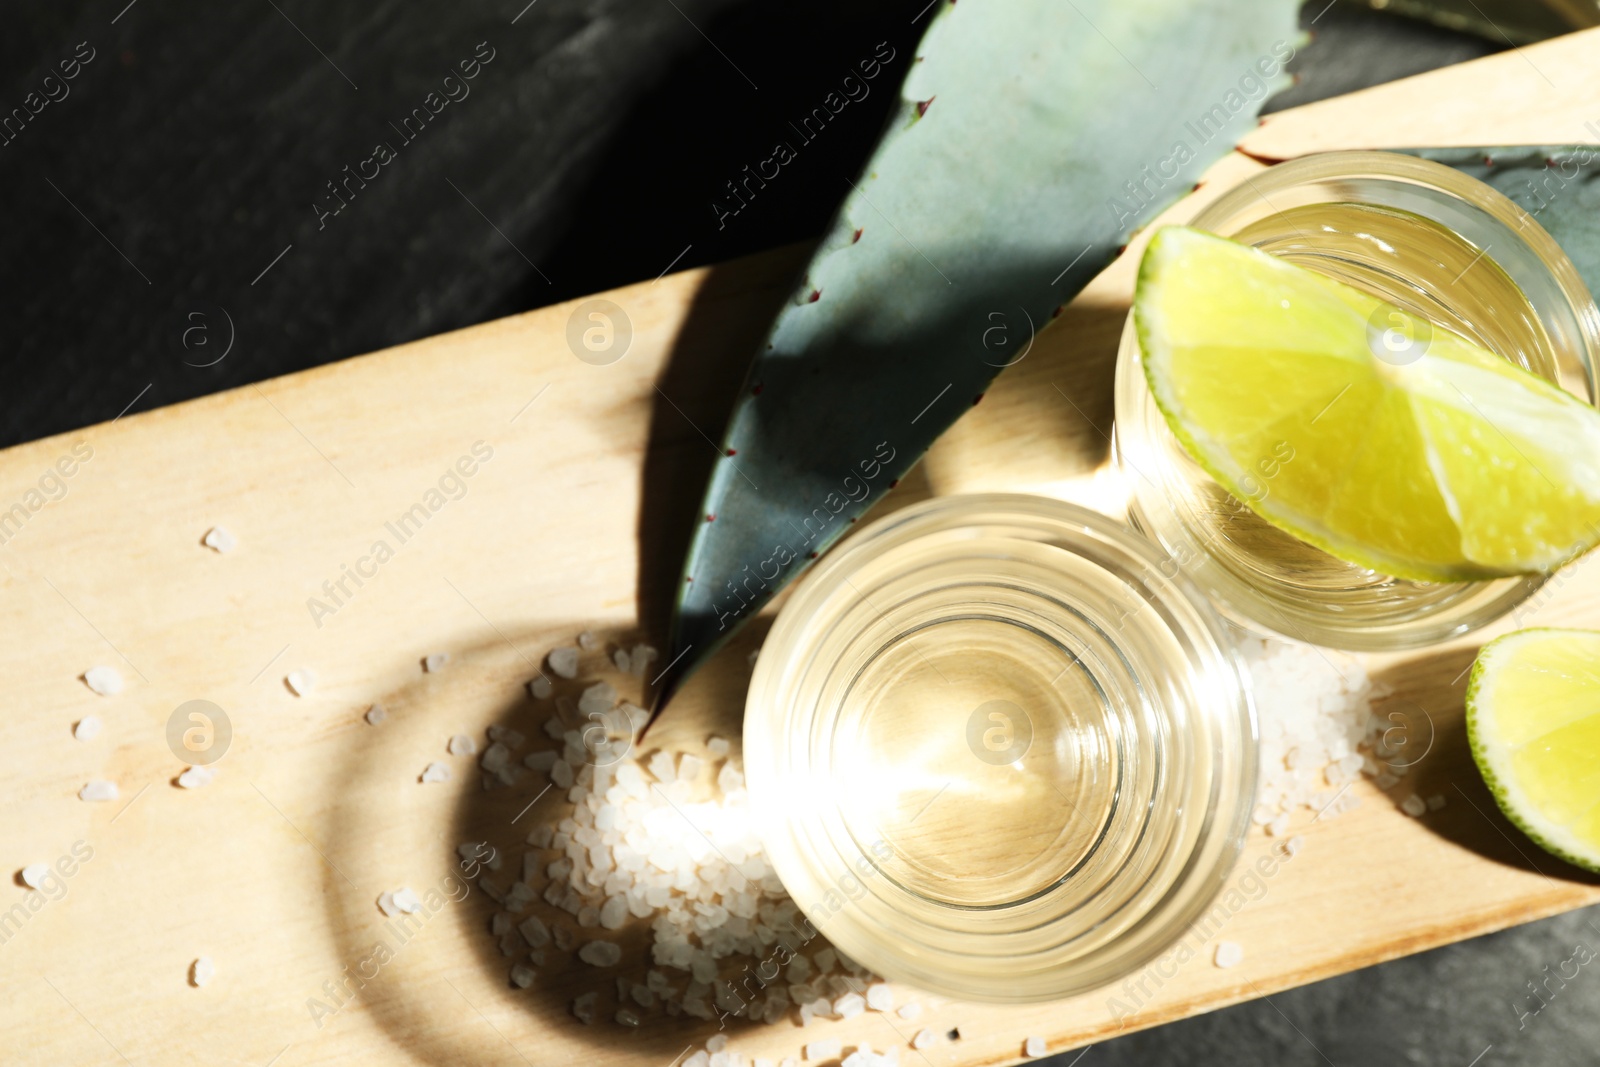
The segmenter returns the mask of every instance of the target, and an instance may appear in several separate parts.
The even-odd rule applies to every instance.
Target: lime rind
[[[1521,785],[1517,774],[1507,765],[1508,751],[1496,736],[1499,717],[1484,699],[1485,687],[1504,668],[1515,664],[1514,654],[1520,646],[1556,638],[1575,638],[1594,642],[1596,659],[1600,659],[1600,632],[1567,628],[1531,628],[1508,633],[1482,646],[1470,672],[1465,701],[1467,733],[1471,754],[1493,798],[1505,816],[1526,836],[1546,852],[1574,866],[1600,874],[1600,847],[1584,841],[1565,827],[1539,816],[1536,806]],[[1596,691],[1596,703],[1600,706],[1600,691]]]
[[[1374,297],[1277,258],[1200,231],[1169,226],[1155,234],[1139,268],[1133,316],[1142,367],[1156,405],[1185,452],[1215,480],[1269,523],[1336,557],[1377,572],[1419,582],[1457,582],[1550,572],[1600,542],[1600,465],[1585,466],[1571,458],[1579,453],[1600,455],[1600,413],[1557,388],[1438,326],[1426,356],[1428,374],[1408,374],[1401,389],[1396,368],[1378,365],[1363,343],[1351,344],[1351,316],[1359,323],[1364,308],[1387,306]],[[1409,427],[1392,431],[1403,436],[1409,428],[1420,476],[1432,484],[1413,486],[1406,500],[1411,513],[1389,519],[1388,541],[1408,545],[1428,543],[1426,538],[1409,538],[1401,523],[1427,529],[1430,498],[1446,513],[1432,528],[1437,543],[1431,558],[1407,554],[1329,526],[1315,516],[1249,492],[1244,471],[1225,441],[1215,438],[1177,400],[1156,365],[1166,332],[1165,307],[1154,295],[1173,260],[1209,246],[1225,246],[1250,258],[1230,282],[1243,286],[1243,294],[1224,292],[1235,316],[1246,314],[1251,301],[1273,296],[1273,272],[1282,272],[1283,287],[1311,306],[1304,311],[1337,339],[1331,345],[1294,347],[1299,337],[1273,338],[1273,352],[1304,352],[1308,369],[1349,360],[1353,381],[1377,388],[1390,402],[1404,397]],[[1441,454],[1438,438],[1477,449],[1474,455],[1506,454],[1522,479],[1541,478],[1550,488],[1523,486],[1514,499],[1474,508],[1471,523],[1450,476],[1453,460]],[[1497,421],[1492,423],[1468,393],[1494,396]],[[1523,438],[1521,447],[1496,427],[1503,410],[1505,424]],[[1564,448],[1540,450],[1534,441],[1560,436]],[[1261,332],[1256,323],[1242,323],[1246,336]],[[1481,488],[1471,477],[1456,479],[1470,489]],[[1557,471],[1559,482],[1544,476],[1545,466]],[[1209,350],[1249,347],[1211,343]],[[1279,422],[1295,412],[1283,409]],[[1528,458],[1535,451],[1544,465]]]

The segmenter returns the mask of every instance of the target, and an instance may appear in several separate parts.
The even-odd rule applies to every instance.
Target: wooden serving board
[[[0,1021],[8,1062],[44,1065],[189,1062],[258,1064],[669,1063],[715,1025],[661,1018],[638,1030],[575,1021],[567,1005],[596,972],[551,967],[529,991],[509,988],[480,891],[440,905],[402,946],[374,905],[383,890],[450,888],[457,841],[517,842],[553,799],[524,811],[531,789],[480,790],[469,761],[444,754],[448,736],[507,722],[532,735],[539,722],[521,688],[545,652],[588,627],[609,647],[658,630],[663,604],[738,375],[806,250],[792,249],[607,293],[632,321],[632,343],[619,363],[597,367],[575,359],[566,337],[577,301],[0,452],[0,511],[22,502],[27,521],[4,532],[0,666],[11,711],[0,719],[6,825],[0,864],[63,863],[72,872],[44,894],[9,885],[0,896]],[[1296,826],[1305,849],[1258,882],[1234,876],[1244,899],[1218,934],[1245,947],[1244,963],[1222,971],[1201,957],[1136,976],[1132,985],[1023,1009],[954,1003],[899,990],[929,1008],[916,1025],[872,1012],[846,1023],[734,1026],[733,1047],[749,1055],[787,1056],[821,1035],[886,1048],[925,1024],[946,1036],[922,1055],[931,1067],[1013,1062],[1028,1034],[1063,1050],[1600,900],[1598,883],[1538,852],[1499,817],[1467,757],[1461,727],[1462,674],[1479,642],[1510,624],[1452,646],[1371,661],[1371,669],[1427,715],[1430,752],[1392,799],[1361,783],[1357,811]],[[1122,490],[1106,465],[1114,357],[1137,248],[1086,290],[884,504],[886,510],[933,494],[1000,489],[1051,492],[1116,513]],[[1599,30],[1271,117],[1245,144],[1263,159],[1334,147],[1581,141],[1600,110]],[[735,738],[753,633],[695,678],[651,736],[651,745],[694,748],[712,731]],[[165,742],[170,717],[191,699],[220,705],[234,730],[214,784],[189,792],[171,784],[183,766]],[[1582,562],[1547,589],[1522,623],[1600,625],[1600,567]],[[311,1004],[370,961],[379,938],[394,950],[356,997],[314,1022]],[[1168,217],[1180,219],[1263,164],[1235,153]],[[96,663],[120,669],[127,689],[101,698],[78,678]],[[1395,809],[1410,791],[1447,796],[1448,807],[1415,820]],[[91,777],[117,781],[119,800],[88,804],[75,795]],[[191,960],[212,956],[217,978],[203,990],[187,984]],[[451,783],[420,785],[417,775],[436,758],[456,769]],[[320,679],[308,696],[293,696],[284,675],[309,667]],[[240,538],[227,555],[200,545],[218,523]],[[96,741],[75,741],[71,724],[90,713],[105,721]],[[436,650],[452,654],[446,670],[424,674],[418,660]],[[346,565],[367,575],[332,599]],[[76,446],[70,478],[45,477]],[[362,720],[375,701],[390,711],[378,727]],[[391,526],[423,504],[404,538]],[[1269,851],[1255,835],[1245,863]],[[368,559],[381,539],[393,558]]]

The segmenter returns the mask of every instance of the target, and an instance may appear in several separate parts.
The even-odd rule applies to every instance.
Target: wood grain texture
[[[441,906],[346,1007],[315,1025],[306,1005],[391,935],[373,902],[384,889],[448,887],[459,840],[517,841],[551,801],[522,812],[534,789],[480,791],[468,763],[444,754],[447,737],[508,722],[531,734],[540,720],[521,689],[544,651],[587,627],[607,643],[631,643],[659,607],[661,575],[673,573],[731,386],[805,250],[790,250],[607,293],[635,327],[626,358],[601,368],[574,359],[565,337],[574,302],[0,452],[0,511],[21,500],[80,441],[94,452],[0,548],[7,611],[0,615],[0,668],[13,708],[0,722],[10,870],[66,855],[82,841],[94,854],[0,940],[8,1063],[234,1062],[256,1064],[669,1063],[712,1025],[665,1019],[638,1031],[574,1022],[566,1006],[595,972],[551,968],[531,991],[509,989],[480,892]],[[920,998],[931,1010],[915,1025],[873,1013],[843,1024],[734,1027],[734,1047],[750,1055],[786,1056],[823,1033],[884,1048],[924,1025],[962,1035],[926,1051],[932,1067],[1010,1063],[1031,1033],[1061,1050],[1600,900],[1597,882],[1537,852],[1499,817],[1467,757],[1461,724],[1462,674],[1480,641],[1511,627],[1509,621],[1464,643],[1369,662],[1432,722],[1430,753],[1392,799],[1361,783],[1357,811],[1304,824],[1305,851],[1264,878],[1234,877],[1243,901],[1215,934],[1244,945],[1245,962],[1225,972],[1198,958],[1134,975],[1130,985],[1047,1005],[1009,1009]],[[1130,254],[1089,287],[881,507],[884,511],[933,494],[1007,488],[1051,492],[1115,512],[1123,497],[1106,465],[1113,360],[1133,278]],[[1526,68],[1572,73],[1600,52],[1592,32],[1416,80],[1385,106],[1385,143],[1509,142],[1503,96],[1531,117],[1529,139],[1562,140],[1600,109],[1600,82],[1539,90]],[[695,746],[711,731],[735,737],[752,633],[695,678],[652,734],[651,745]],[[213,785],[191,793],[170,784],[182,767],[163,739],[172,710],[194,698],[223,706],[236,732]],[[1362,95],[1277,116],[1251,143],[1265,154],[1357,143],[1372,103]],[[1522,623],[1600,625],[1600,568],[1582,561],[1523,613]],[[382,538],[394,552],[319,626],[306,604]],[[1167,218],[1180,219],[1262,165],[1234,154]],[[94,696],[77,677],[95,663],[118,667],[129,685],[116,697]],[[443,502],[403,543],[386,527],[440,488]],[[1393,801],[1413,790],[1450,803],[1419,821],[1400,814]],[[90,777],[118,781],[121,800],[90,805],[74,795]],[[238,549],[219,556],[199,544],[214,523],[238,535]],[[477,443],[493,452],[469,477],[440,482]],[[207,989],[187,986],[189,962],[213,956],[218,976]],[[316,691],[296,698],[282,681],[296,667],[317,671]],[[435,758],[456,768],[451,783],[421,786],[416,776]],[[74,741],[70,726],[87,713],[106,722],[97,741]],[[419,658],[442,649],[454,657],[446,671],[424,675]],[[0,896],[0,914],[31,895],[18,884]],[[391,712],[376,728],[361,719],[374,701]],[[1246,862],[1268,851],[1254,835]],[[1135,1013],[1117,1021],[1112,996]]]

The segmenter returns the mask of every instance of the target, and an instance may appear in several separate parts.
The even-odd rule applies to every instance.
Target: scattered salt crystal
[[[100,733],[102,724],[98,717],[90,715],[80,720],[74,727],[73,735],[78,741],[91,741]]]
[[[426,655],[422,661],[423,670],[428,673],[437,673],[446,666],[450,658],[447,652],[434,652]]]
[[[530,988],[536,978],[533,969],[523,964],[516,964],[511,968],[510,975],[511,982],[518,987],[524,989]]]
[[[103,696],[109,696],[120,692],[124,685],[123,678],[115,668],[107,666],[92,666],[81,676],[86,685],[94,692]]]
[[[676,769],[671,755],[664,751],[659,750],[652,755],[646,766],[650,773],[662,784],[669,784],[676,779]]]
[[[193,789],[200,788],[211,783],[215,776],[214,768],[207,766],[191,766],[177,776],[176,782],[178,786],[187,789]]]
[[[730,742],[725,738],[714,735],[707,739],[706,746],[708,753],[715,758],[722,758],[727,756],[730,750]]]
[[[617,895],[609,898],[599,911],[599,924],[606,929],[617,929],[622,926],[628,916],[627,898]]]
[[[1220,941],[1215,948],[1213,960],[1216,967],[1221,968],[1230,968],[1242,962],[1244,955],[1243,948],[1237,942],[1229,941]]]
[[[657,650],[651,646],[643,644],[639,644],[634,646],[630,656],[630,662],[627,671],[636,676],[642,676],[650,663],[658,658],[659,654]]]
[[[613,652],[612,661],[617,670],[623,673],[631,673],[631,658],[627,651],[619,649]]]
[[[1046,1055],[1047,1045],[1045,1038],[1034,1036],[1030,1036],[1025,1039],[1023,1046],[1024,1057],[1035,1058]]]
[[[536,915],[529,917],[518,924],[517,928],[530,948],[537,949],[542,947],[550,942],[551,936],[548,926]]]
[[[558,754],[553,750],[543,750],[529,753],[523,760],[523,764],[529,769],[548,773],[553,767],[558,758]]]
[[[422,910],[422,902],[412,890],[407,887],[403,887],[392,892],[391,897],[392,904],[400,911],[410,915]]]
[[[597,940],[588,942],[579,950],[578,957],[584,962],[596,967],[613,967],[621,960],[621,949],[615,943]]]
[[[1265,829],[1266,833],[1272,836],[1282,836],[1289,830],[1291,818],[1289,813],[1285,812],[1278,815],[1266,824]]]
[[[372,725],[377,725],[386,719],[387,715],[386,709],[380,704],[374,704],[369,708],[365,714],[365,721]]]
[[[1426,802],[1428,811],[1437,811],[1446,806],[1447,800],[1443,794],[1435,794],[1427,798]]]
[[[923,1013],[923,1004],[916,1002],[912,1002],[901,1006],[895,1013],[902,1019],[908,1021],[913,1021],[921,1017]]]
[[[686,781],[692,781],[698,777],[704,765],[701,759],[689,753],[684,753],[679,756],[676,772],[676,779]]]
[[[449,781],[451,777],[450,767],[439,761],[433,761],[428,764],[420,776],[420,781],[424,783],[443,782]]]
[[[710,1060],[709,1054],[702,1050],[697,1050],[689,1056],[683,1062],[682,1067],[709,1067]]]
[[[118,799],[119,793],[116,783],[111,781],[94,779],[87,782],[82,788],[78,794],[81,800],[88,801],[108,801]]]
[[[465,734],[458,734],[451,737],[447,746],[449,754],[459,756],[470,756],[477,753],[477,742],[471,737]]]
[[[937,1036],[931,1029],[923,1028],[918,1031],[911,1041],[911,1048],[919,1050],[930,1048],[937,1042]]]
[[[576,678],[579,665],[579,653],[576,648],[568,647],[553,649],[547,656],[547,662],[552,671],[559,676],[566,679]]]
[[[1421,817],[1428,809],[1428,804],[1416,794],[1412,794],[1400,803],[1401,810],[1412,817]]]
[[[294,695],[298,697],[303,697],[309,694],[315,687],[317,680],[315,673],[309,669],[302,668],[290,672],[285,679],[285,683]]]
[[[616,1022],[621,1025],[631,1027],[638,1027],[641,1020],[637,1013],[631,1009],[624,1007],[618,1009],[615,1018]]]
[[[230,531],[221,526],[214,526],[207,531],[203,538],[203,544],[219,553],[227,553],[237,546],[237,539]]]
[[[717,1053],[725,1050],[728,1042],[726,1034],[719,1033],[707,1039],[705,1043],[705,1048],[708,1053]]]
[[[20,873],[25,885],[33,889],[40,889],[42,882],[52,873],[49,865],[41,863],[35,863],[23,867]]]
[[[536,699],[543,700],[547,699],[553,694],[553,685],[547,677],[541,675],[528,683],[528,688],[531,696]]]
[[[585,630],[578,635],[577,639],[577,643],[580,648],[585,651],[592,651],[596,648],[598,643],[594,635],[589,631]]]
[[[210,983],[214,976],[215,972],[213,960],[208,956],[201,956],[192,962],[190,970],[190,980],[192,985],[198,988],[203,987]]]
[[[833,1002],[833,1011],[842,1019],[849,1019],[861,1014],[866,1010],[867,1002],[859,993],[850,992],[840,997]]]
[[[839,1057],[842,1051],[842,1040],[835,1037],[807,1043],[803,1049],[805,1059],[809,1061],[819,1061],[833,1059]]]
[[[576,997],[572,1003],[572,1013],[583,1023],[588,1024],[593,1021],[598,997],[598,993],[588,992]]]
[[[868,985],[866,990],[865,1001],[867,1007],[875,1011],[886,1012],[893,1008],[893,993],[890,987],[884,983],[875,983]]]

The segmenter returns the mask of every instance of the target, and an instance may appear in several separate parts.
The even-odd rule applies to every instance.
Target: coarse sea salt
[[[1373,708],[1391,694],[1391,689],[1370,679],[1360,659],[1340,652],[1236,631],[1237,645],[1248,668],[1260,722],[1260,782],[1252,821],[1273,837],[1289,834],[1294,813],[1308,808],[1323,819],[1354,809],[1360,802],[1346,787],[1364,774],[1379,778],[1385,773],[1377,762],[1361,754],[1362,747],[1375,748],[1390,723],[1376,714]]]
[[[122,691],[124,684],[121,674],[113,667],[98,665],[91,667],[83,673],[82,678],[88,688],[99,695],[106,696],[114,695]]]
[[[448,663],[450,658],[447,652],[434,652],[426,655],[422,661],[423,670],[428,673],[436,673],[442,670]]]
[[[215,966],[210,956],[200,956],[192,962],[190,970],[190,982],[197,988],[206,986],[211,982],[215,974]]]
[[[95,779],[87,782],[80,790],[78,794],[81,800],[96,802],[110,801],[118,798],[119,792],[116,782]]]
[[[373,704],[367,711],[364,717],[366,722],[372,725],[377,725],[386,719],[388,714],[385,708],[380,704]]]
[[[438,761],[433,761],[428,764],[418,778],[423,783],[432,783],[445,782],[451,780],[451,769],[443,763]]]
[[[307,668],[302,668],[290,672],[285,678],[286,685],[296,697],[305,697],[316,687],[317,677],[313,671]]]
[[[74,738],[81,741],[91,741],[100,733],[102,725],[101,721],[97,716],[87,715],[74,726]]]
[[[50,876],[52,870],[48,864],[40,863],[34,863],[23,867],[20,873],[23,883],[30,888],[36,890],[40,889],[44,879]]]
[[[191,766],[177,776],[176,783],[179,787],[186,789],[195,789],[203,787],[211,783],[215,776],[215,770],[208,766]]]
[[[212,526],[203,537],[203,544],[220,554],[232,551],[237,545],[237,539],[230,531],[221,526]]]

